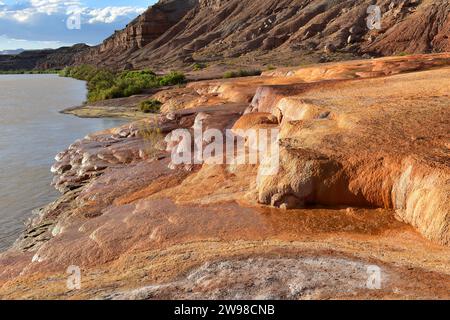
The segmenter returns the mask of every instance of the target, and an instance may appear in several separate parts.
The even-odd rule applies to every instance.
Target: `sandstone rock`
[[[443,208],[448,201],[449,193],[447,185],[449,171],[443,144],[433,137],[446,136],[444,123],[440,119],[449,117],[439,104],[433,104],[437,109],[428,109],[426,120],[433,129],[422,137],[423,141],[436,141],[436,149],[430,150],[417,140],[413,143],[408,143],[407,132],[422,133],[425,119],[421,114],[421,105],[429,105],[435,92],[443,92],[449,70],[445,69],[381,79],[335,82],[328,91],[322,86],[299,91],[299,95],[280,98],[275,108],[271,102],[272,113],[281,120],[281,169],[277,176],[262,178],[259,183],[259,199],[263,204],[279,203],[279,199],[295,197],[301,203],[329,205],[376,206],[396,209],[399,217],[418,228],[428,238],[444,244],[449,244],[448,222],[448,208]],[[408,88],[403,84],[413,82],[431,94],[421,93],[421,99],[415,103],[404,104],[405,97],[409,95],[416,96],[417,86]],[[389,114],[399,117],[389,130],[380,130],[380,125]],[[378,104],[386,94],[391,94],[389,103]],[[375,89],[386,84],[390,85],[382,90]],[[366,99],[375,99],[366,106]],[[315,103],[304,103],[308,98]],[[447,99],[441,93],[438,99]],[[333,98],[338,90],[339,98]],[[356,111],[363,107],[364,112]],[[367,176],[358,178],[363,173]]]

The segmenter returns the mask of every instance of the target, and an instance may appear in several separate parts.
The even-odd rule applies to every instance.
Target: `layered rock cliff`
[[[173,26],[183,19],[184,15],[198,4],[198,0],[161,0],[131,22],[122,30],[116,32],[97,46],[77,58],[77,63],[84,63],[100,65],[107,65],[114,68],[127,67],[127,58],[134,52],[144,47],[161,36]]]
[[[444,52],[450,50],[449,28],[450,18],[450,3],[445,0],[382,0],[377,2],[381,15],[380,25],[368,28],[368,19],[373,15],[372,11],[368,10],[373,1],[369,0],[346,1],[310,0],[212,0],[190,1],[173,0],[160,2],[149,9],[126,28],[105,41],[102,45],[91,50],[89,54],[80,56],[78,62],[84,62],[117,68],[130,68],[182,66],[195,61],[231,61],[249,64],[290,64],[299,62],[301,56],[311,56],[312,61],[317,60],[343,59],[354,56],[371,55],[388,55],[410,53]]]

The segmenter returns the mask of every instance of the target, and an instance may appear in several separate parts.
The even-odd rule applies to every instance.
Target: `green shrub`
[[[70,69],[70,67],[65,67],[64,69],[59,72],[59,76],[64,77],[69,77]]]
[[[152,158],[162,151],[159,149],[158,144],[164,140],[164,136],[161,130],[158,125],[158,121],[155,114],[155,118],[153,123],[141,123],[138,128],[138,132],[139,136],[143,138],[144,146],[144,150],[143,148],[144,153],[147,158]]]
[[[58,74],[61,72],[58,70],[49,69],[45,70],[0,70],[0,74],[6,75],[13,74]]]
[[[88,81],[95,76],[98,71],[94,66],[84,64],[86,65],[82,65],[73,67],[68,67],[64,68],[60,74],[62,76],[67,77],[71,77],[80,80]]]
[[[142,101],[139,105],[139,108],[142,112],[147,113],[156,113],[160,112],[160,111],[162,104],[161,102],[155,99],[151,99],[151,100]]]
[[[157,85],[157,77],[155,73],[149,70],[142,70],[140,71],[125,71],[121,73],[117,76],[118,81],[122,82],[123,83],[134,84],[139,85],[143,87],[151,87]]]
[[[208,66],[204,63],[195,63],[193,66],[193,70],[195,71],[199,71],[206,68]]]
[[[237,71],[231,71],[225,72],[223,77],[226,78],[249,77],[247,76],[257,76],[261,75],[261,71],[259,70],[245,70],[241,69]]]
[[[88,95],[88,101],[91,102],[115,98],[126,97],[142,93],[143,90],[163,86],[182,84],[186,81],[184,74],[176,72],[172,72],[164,76],[157,76],[152,70],[124,71],[116,73],[105,69],[98,69],[90,65],[81,65],[73,67],[67,67],[58,74],[64,77],[71,77],[80,80],[87,81]]]
[[[186,82],[186,78],[184,74],[177,72],[170,72],[170,73],[164,76],[159,79],[159,85],[162,86],[166,86],[173,85],[182,84]]]
[[[232,71],[228,71],[224,73],[223,78],[232,78],[236,77],[236,73]]]
[[[111,88],[115,83],[115,77],[113,73],[109,71],[105,70],[99,70],[90,80],[88,83],[88,89],[91,90],[105,90]]]

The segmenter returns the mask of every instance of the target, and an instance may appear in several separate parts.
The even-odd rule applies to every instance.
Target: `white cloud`
[[[2,6],[0,13],[0,18],[7,18],[15,20],[18,22],[26,22],[30,20],[35,16],[42,14],[49,15],[57,14],[63,12],[65,7],[72,5],[80,5],[80,1],[54,0],[28,0],[27,7],[18,9],[13,6],[8,6],[4,3],[0,1],[0,6]]]
[[[137,15],[142,13],[146,8],[128,7],[130,6],[118,7],[114,7],[111,6],[100,9],[93,9],[88,11],[87,14],[91,17],[88,21],[90,24],[99,22],[102,23],[112,23],[116,21],[121,17],[132,15]]]
[[[127,6],[110,6],[98,9],[93,9],[82,5],[81,1],[75,0],[29,0],[26,8],[15,9],[14,7],[9,7],[0,0],[0,18],[12,19],[21,23],[26,23],[30,21],[35,17],[41,15],[63,15],[80,14],[83,20],[91,24],[98,23],[104,23],[108,24],[116,22],[120,18],[142,13],[146,8]]]
[[[30,9],[25,9],[21,10],[13,11],[9,12],[9,13],[13,19],[14,19],[19,22],[24,22],[28,20],[35,14],[34,10]]]
[[[30,50],[30,49],[53,48],[58,48],[62,46],[67,46],[72,45],[63,42],[57,41],[31,41],[23,39],[10,38],[5,35],[0,35],[0,43],[2,44],[2,48],[0,50],[11,50],[19,48]]]
[[[0,5],[0,48],[11,46],[18,45],[21,41],[15,41],[11,43],[6,39],[1,37],[3,33],[10,39],[25,39],[37,47],[51,47],[40,41],[54,40],[54,46],[58,45],[58,41],[65,44],[84,43],[97,44],[110,35],[115,30],[122,28],[133,18],[146,9],[133,5],[131,0],[129,5],[120,6],[113,1],[110,1],[117,5],[104,8],[95,8],[84,5],[84,3],[91,3],[84,0],[27,0],[11,1],[0,0],[0,3],[8,3],[5,5]],[[71,29],[67,27],[67,20],[74,14],[79,14],[81,19],[81,29]]]

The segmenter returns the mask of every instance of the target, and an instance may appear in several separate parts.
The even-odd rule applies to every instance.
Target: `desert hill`
[[[381,11],[381,29],[367,27],[368,9],[375,2],[370,0],[344,1],[314,0],[164,0],[151,7],[124,29],[117,32],[100,45],[80,54],[77,58],[77,63],[87,63],[114,68],[172,67],[201,62],[230,62],[244,65],[279,64],[291,65],[306,62],[341,60],[364,55],[381,56],[449,51],[450,3],[445,0],[382,0],[376,2]]]

